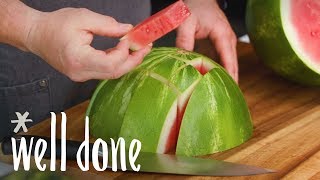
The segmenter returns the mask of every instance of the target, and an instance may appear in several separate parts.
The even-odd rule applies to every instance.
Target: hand
[[[50,13],[42,13],[35,20],[29,32],[26,42],[26,48],[44,59],[49,64],[62,73],[68,76],[71,80],[81,82],[91,79],[115,79],[130,71],[142,62],[143,58],[150,50],[150,46],[130,54],[128,41],[124,40],[120,42],[116,47],[105,51],[97,50],[90,46],[93,39],[94,34],[109,37],[123,37],[132,27],[132,25],[119,23],[113,18],[95,13],[86,9],[80,9],[66,8]]]
[[[214,46],[220,58],[222,64],[230,75],[233,77],[236,82],[238,82],[238,67],[236,47],[237,40],[236,36],[223,12],[220,9],[216,0],[185,0],[185,2],[191,10],[192,15],[178,28],[177,35],[176,46],[191,51],[194,49],[195,39],[200,39],[209,38]]]

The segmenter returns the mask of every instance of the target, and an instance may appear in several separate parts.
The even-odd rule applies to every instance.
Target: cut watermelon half
[[[320,0],[270,0],[266,1],[256,0],[248,0],[247,6],[246,19],[247,29],[252,43],[258,56],[272,69],[277,73],[288,79],[304,84],[313,85],[320,85],[320,53],[319,49],[320,45]]]
[[[94,137],[106,140],[122,137],[128,142],[134,139],[140,140],[142,144],[141,151],[157,153],[174,153],[189,156],[204,155],[226,150],[239,145],[249,139],[252,134],[252,124],[248,108],[239,88],[230,76],[217,64],[210,59],[199,54],[175,48],[154,48],[151,53],[146,56],[142,64],[133,71],[119,79],[104,81],[99,85],[91,100],[86,114],[90,117],[90,132]]]
[[[283,27],[289,42],[294,50],[305,62],[311,68],[319,73],[320,73],[320,49],[319,51],[320,45],[320,0],[282,0],[281,3],[282,11]]]
[[[180,0],[175,3],[171,5],[159,12],[150,17],[139,24],[131,30],[128,34],[124,36],[121,40],[128,39],[130,43],[130,49],[134,51],[141,49],[149,44],[150,44],[176,28],[184,22],[187,18],[191,14],[188,8],[183,1]]]

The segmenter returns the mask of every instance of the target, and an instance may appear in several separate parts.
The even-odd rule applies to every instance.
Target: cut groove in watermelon
[[[320,45],[320,4],[319,0],[281,0],[281,10],[282,22],[286,36],[290,44],[299,57],[302,59],[307,66],[316,72],[320,73],[320,53],[319,49]]]
[[[190,86],[190,87],[181,94],[173,104],[166,118],[165,124],[162,129],[157,150],[157,153],[163,153],[174,152],[175,150],[182,121],[188,102],[194,90],[199,82],[200,82],[201,78],[200,78],[194,82]]]
[[[195,68],[203,75],[207,74],[210,71],[214,68],[214,65],[210,62],[208,62],[208,61],[201,58],[196,58],[198,59],[191,60],[189,64],[193,66]]]
[[[157,149],[157,153],[162,153],[175,152],[176,147],[182,121],[189,100],[194,90],[202,78],[200,78],[191,84],[183,93],[168,80],[156,73],[150,72],[150,77],[151,77],[165,84],[178,94],[178,98],[172,105],[169,111],[160,135],[159,141]],[[189,61],[183,60],[181,58],[175,57],[175,59],[183,61],[186,64],[176,70],[179,71],[190,65],[199,71],[203,76],[213,69],[216,66],[209,60],[201,58],[197,58]]]
[[[158,74],[153,72],[148,72],[148,74],[147,75],[161,82],[166,85],[170,88],[177,94],[179,94],[177,95],[181,94],[180,90],[172,83],[169,80]]]
[[[201,75],[205,75],[206,74],[214,68],[215,68],[214,64],[210,62],[208,62],[208,61],[201,58],[196,58],[196,59],[189,61],[182,61],[186,63],[186,64],[177,69],[177,73],[178,72],[186,67],[190,65],[194,67],[194,68],[198,70],[198,71]]]

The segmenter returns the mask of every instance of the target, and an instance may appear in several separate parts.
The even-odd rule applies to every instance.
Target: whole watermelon
[[[127,143],[134,139],[140,140],[142,144],[142,151],[161,153],[175,152],[180,155],[193,156],[210,154],[232,148],[239,145],[249,139],[252,134],[253,127],[247,105],[239,88],[225,70],[210,59],[199,54],[175,48],[155,48],[144,60],[142,64],[133,71],[119,79],[104,81],[98,86],[91,100],[87,113],[90,119],[90,130],[92,135],[97,138],[101,138],[107,141],[111,138],[116,139],[123,136]]]

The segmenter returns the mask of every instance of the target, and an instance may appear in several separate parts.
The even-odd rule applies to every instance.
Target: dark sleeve
[[[246,34],[245,21],[245,16],[246,6],[247,0],[223,0],[221,1],[220,2],[220,6],[223,10],[225,13],[233,29],[237,35],[237,36],[241,36],[245,34]]]
[[[159,0],[161,1],[157,0],[151,0],[152,6],[152,14],[153,14],[157,12],[171,4],[175,2],[177,0]]]

